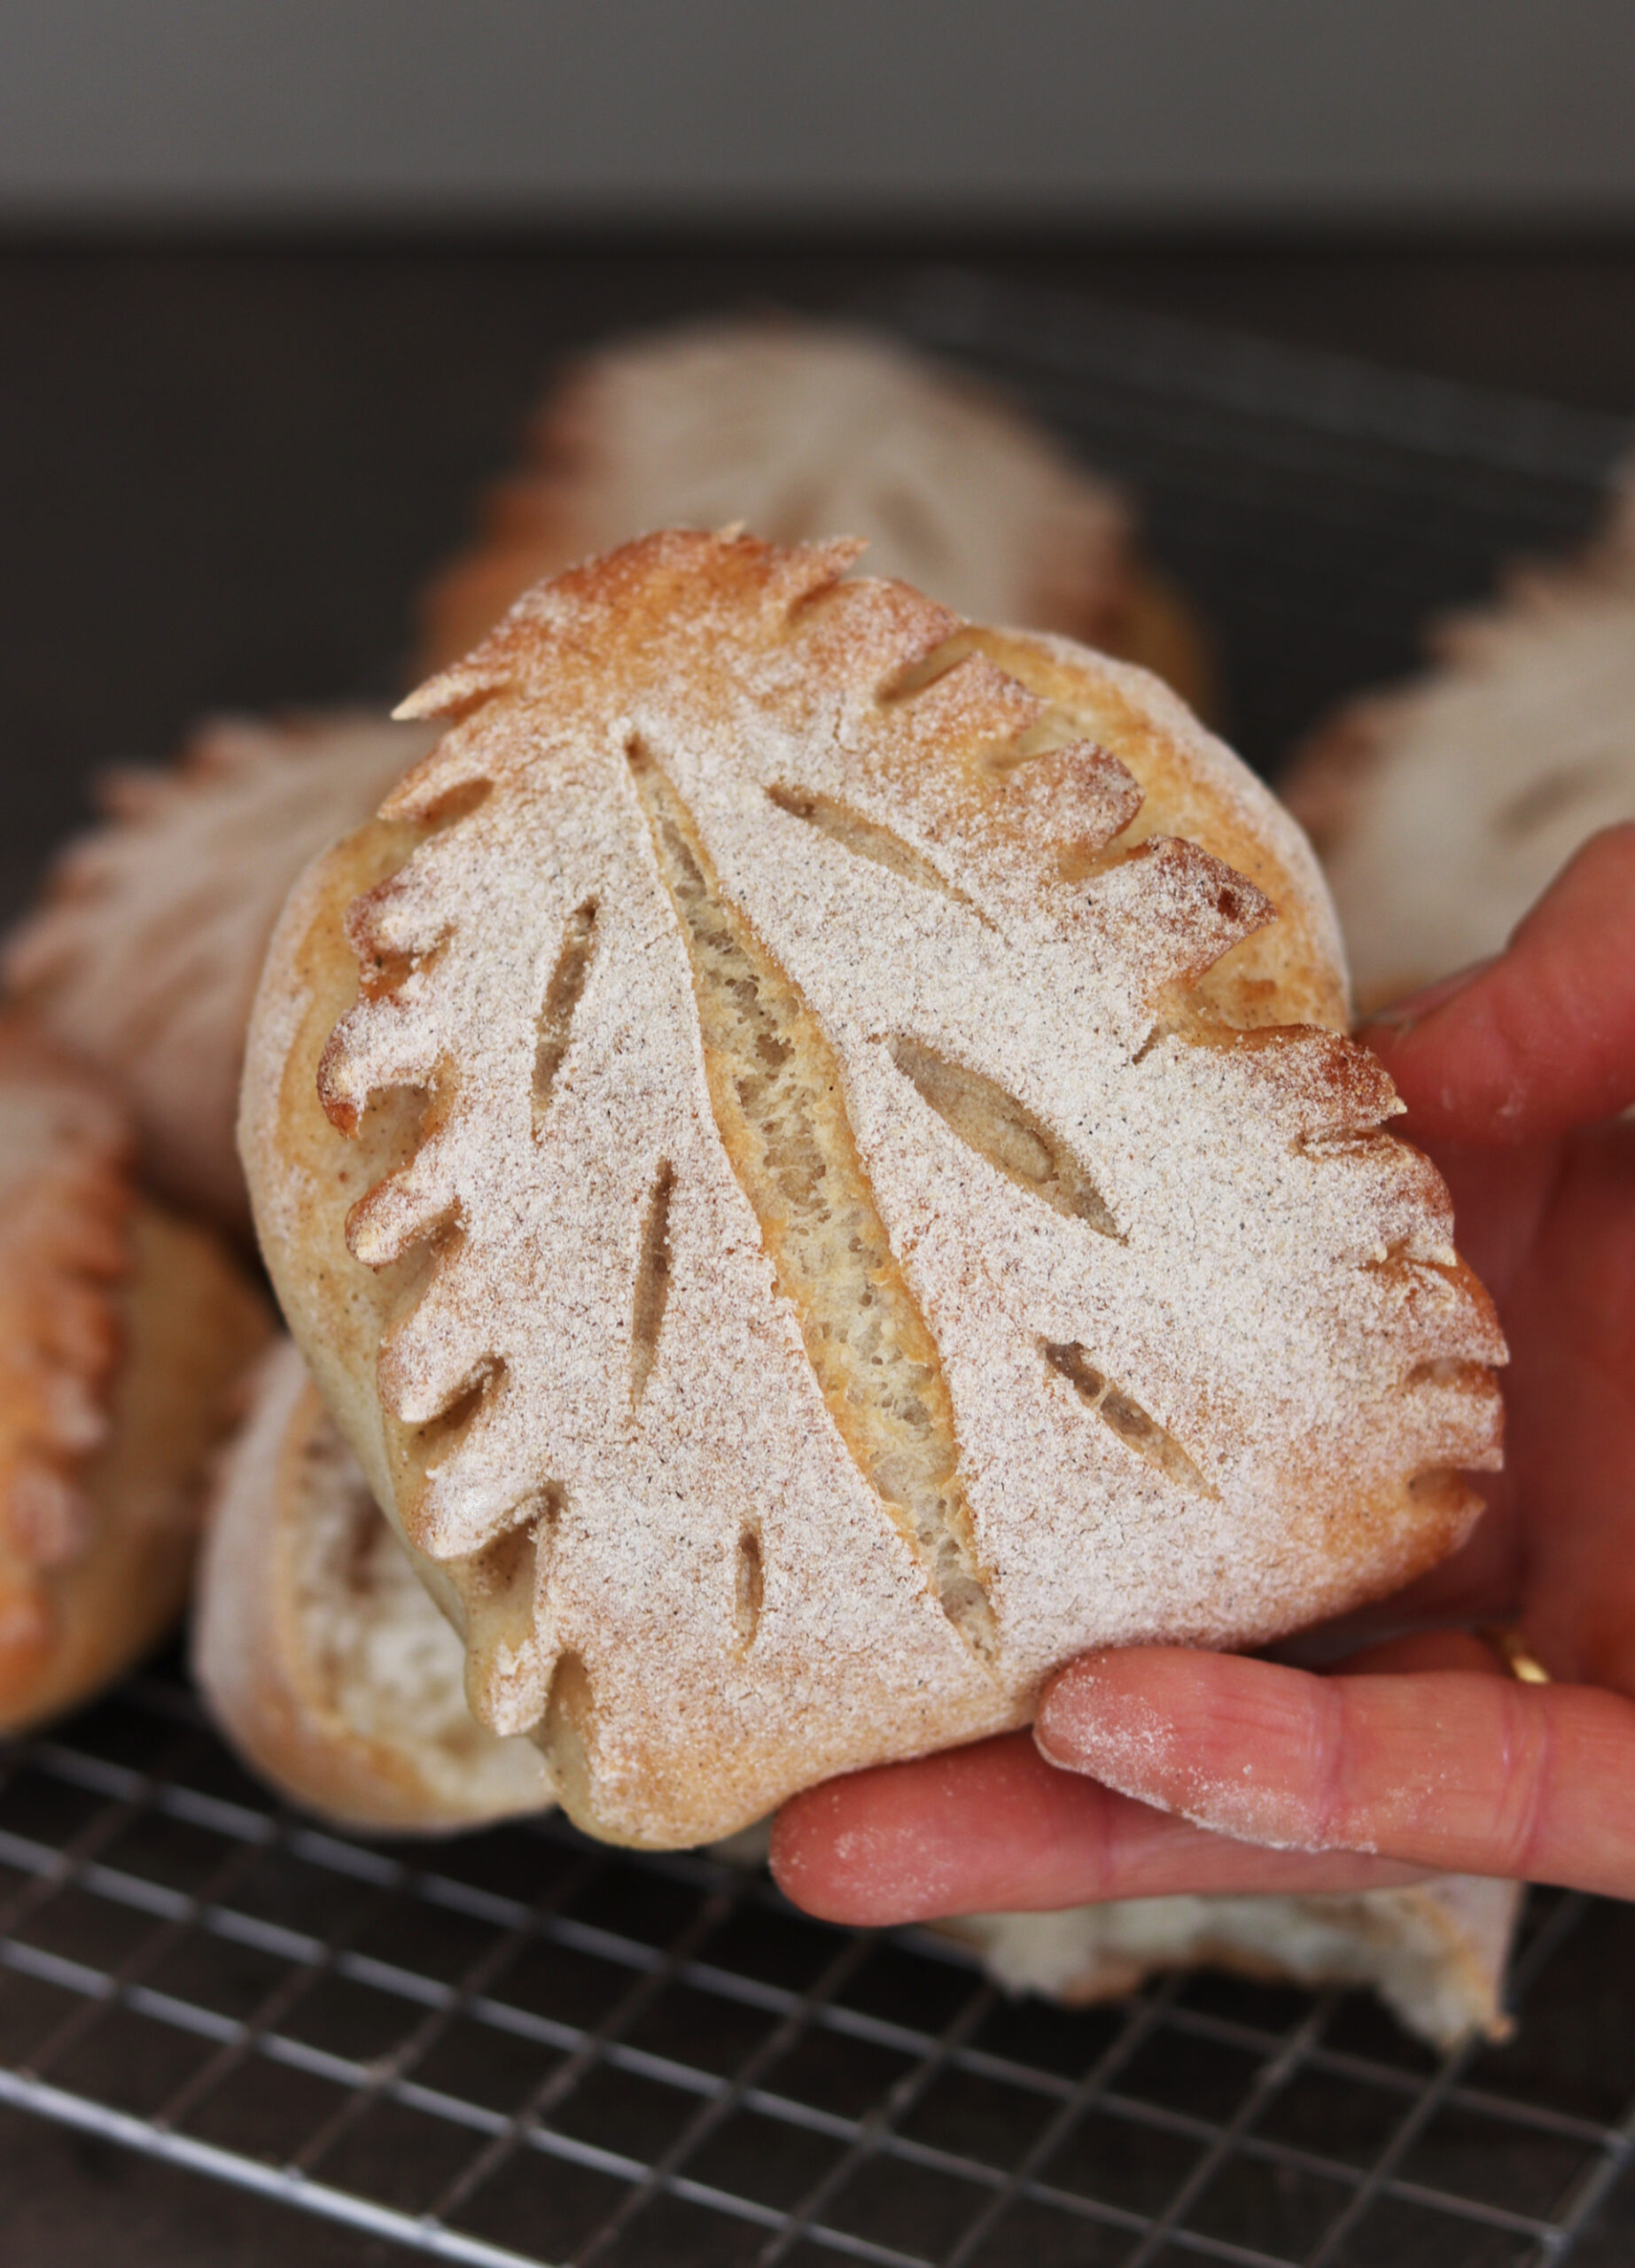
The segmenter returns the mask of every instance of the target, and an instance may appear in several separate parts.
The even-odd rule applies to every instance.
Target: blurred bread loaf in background
[[[172,767],[122,768],[104,782],[101,822],[60,852],[36,906],[15,926],[0,951],[0,982],[66,1052],[102,1075],[133,1115],[144,1178],[172,1203],[246,1235],[250,1218],[233,1137],[245,1032],[266,943],[290,884],[312,855],[368,814],[394,779],[432,743],[426,729],[355,710],[262,719],[220,718],[200,726]]]
[[[529,426],[522,466],[490,490],[476,540],[433,580],[423,599],[419,660],[427,673],[467,652],[530,584],[659,526],[714,529],[738,522],[780,543],[849,533],[868,540],[868,572],[905,579],[970,619],[1063,633],[1153,669],[1206,717],[1217,707],[1208,641],[1189,609],[1141,556],[1133,499],[1078,462],[1029,416],[970,379],[884,337],[850,326],[772,318],[694,323],[610,345],[582,356],[548,393]]]
[[[1499,2039],[1509,2030],[1501,1999],[1510,1945],[1524,1894],[1522,1884],[1501,1880],[1444,1875],[1405,1888],[1348,1894],[1160,1897],[1040,1913],[969,1915],[937,1927],[979,1953],[988,1971],[1012,1991],[1032,1991],[1078,2007],[1130,1993],[1153,1973],[1206,1967],[1305,1987],[1371,1985],[1407,2029],[1444,2051],[1477,2034]]]
[[[1364,1013],[1502,949],[1512,929],[1579,844],[1600,827],[1635,817],[1635,477],[1624,476],[1602,534],[1578,558],[1514,572],[1492,604],[1451,617],[1431,635],[1432,666],[1414,681],[1349,702],[1297,751],[1281,789],[1307,828],[1325,867],[1345,936],[1358,1005]]]
[[[67,1064],[15,1014],[0,1020],[0,1731],[35,1724],[82,1701],[135,1662],[179,1617],[191,1580],[208,1456],[235,1418],[230,1391],[271,1327],[265,1302],[214,1237],[139,1198],[133,1184],[130,1129],[119,1102],[83,1070]]]

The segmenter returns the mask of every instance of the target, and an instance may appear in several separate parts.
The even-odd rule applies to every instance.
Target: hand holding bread
[[[497,1733],[536,1729],[573,1816],[611,1838],[666,1845],[729,1833],[815,1778],[1025,1723],[1048,1674],[1094,1643],[1250,1643],[1396,1587],[1464,1537],[1478,1502],[1456,1472],[1497,1455],[1499,1336],[1485,1295],[1452,1252],[1443,1189],[1421,1158],[1380,1131],[1392,1091],[1343,1027],[1343,974],[1306,848],[1264,789],[1151,679],[1067,644],[977,630],[900,585],[841,579],[855,550],[672,533],[633,544],[531,594],[487,641],[410,704],[448,729],[368,826],[310,869],[279,923],[252,1025],[241,1135],[262,1245],[297,1340],[424,1577],[464,1634],[472,1708]]]
[[[1392,1082],[1348,1039],[1344,965],[1325,891],[1297,828],[1158,684],[1061,637],[985,628],[904,586],[847,577],[856,549],[670,533],[588,563],[490,625],[523,584],[644,524],[751,515],[766,533],[867,521],[880,560],[970,611],[1067,628],[1203,684],[1198,641],[1132,550],[1125,507],[1001,410],[864,341],[736,326],[596,358],[557,395],[477,550],[440,582],[426,619],[442,673],[395,727],[353,718],[213,730],[174,775],[134,777],[7,955],[11,986],[116,1091],[74,1105],[86,1199],[52,1231],[88,1325],[13,1332],[71,1357],[10,1435],[6,1644],[94,1570],[96,1658],[19,1685],[19,1722],[90,1690],[173,1612],[191,1550],[53,1544],[37,1476],[76,1472],[113,1377],[129,1108],[150,1178],[233,1227],[245,1204],[226,1133],[250,988],[277,901],[308,850],[262,980],[241,1124],[269,1264],[335,1421],[291,1348],[271,1357],[221,1478],[194,1652],[204,1689],[242,1751],[297,1801],[351,1826],[442,1830],[563,1798],[595,1834],[661,1845],[724,1834],[786,1798],[777,1863],[792,1895],[859,1919],[1059,1904],[1049,1931],[991,1911],[969,1925],[1000,1975],[1090,1998],[1172,1958],[1256,1961],[1297,1941],[1313,1975],[1374,1977],[1432,2037],[1491,2024],[1512,1901],[1501,1884],[1405,1885],[1401,1862],[1549,1866],[1616,1888],[1620,1831],[1585,1817],[1530,1847],[1379,1829],[1398,1749],[1450,1694],[1470,1712],[1435,1768],[1453,1773],[1515,1700],[1477,1641],[1418,1640],[1327,1681],[1218,1655],[1393,1591],[1487,1612],[1520,1563],[1518,1480],[1463,1551],[1479,1502],[1460,1472],[1497,1463],[1499,1330],[1431,1166],[1388,1132]],[[1525,1122],[1561,1156],[1595,1148],[1570,1130],[1624,1093],[1626,1036],[1582,983],[1583,936],[1617,931],[1621,871],[1601,862],[1592,917],[1582,874],[1495,985],[1380,1042],[1425,1139]],[[1504,634],[1467,634],[1450,698],[1503,703],[1528,635],[1588,652],[1626,594],[1611,537],[1600,564]],[[1381,1783],[1348,1819],[1301,1814],[1297,1744],[1336,1711],[1375,1744]],[[1507,1295],[1527,1172],[1446,1153],[1483,1272]],[[1549,1532],[1585,1539],[1560,1589],[1570,1630],[1618,1510],[1595,1477]],[[1550,1467],[1550,1410],[1574,1391],[1604,1480],[1622,1454],[1577,1377],[1530,1418],[1519,1486]],[[1564,1270],[1545,1258],[1549,1218],[1510,1321],[1532,1361]],[[1581,1179],[1587,1219],[1619,1218],[1616,1144]],[[186,1442],[219,1400],[193,1350],[183,1363]],[[1551,1657],[1628,1691],[1624,1666],[1573,1642]],[[162,1316],[207,1297],[171,1269]],[[222,1331],[224,1373],[260,1332]],[[1607,1586],[1606,1629],[1635,1625]]]
[[[1008,1800],[997,1813],[989,1783],[1000,1765],[982,1750],[816,1790],[786,1810],[775,1839],[775,1865],[790,1894],[824,1913],[876,1921],[964,1907],[1221,1887],[1298,1891],[1348,1864],[1360,1884],[1402,1863],[1552,1881],[1623,1897],[1635,1896],[1635,1612],[1628,1480],[1635,1449],[1628,1384],[1635,1371],[1635,1126],[1625,1114],[1635,1100],[1635,827],[1597,837],[1522,926],[1508,953],[1456,988],[1438,988],[1369,1032],[1458,1197],[1462,1231],[1497,1297],[1512,1345],[1507,1467],[1473,1542],[1390,1604],[1390,1620],[1429,1627],[1315,1676],[1293,1666],[1158,1648],[1099,1654],[1063,1672],[1043,1695],[1032,1749],[1007,1761]],[[1506,1678],[1491,1643],[1446,1624],[1514,1620],[1556,1684],[1522,1685]]]

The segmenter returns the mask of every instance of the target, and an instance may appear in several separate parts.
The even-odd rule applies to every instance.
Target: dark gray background
[[[238,242],[116,237],[0,241],[0,909],[15,908],[47,850],[83,812],[89,775],[119,757],[163,757],[203,711],[391,694],[404,683],[414,591],[469,525],[476,491],[512,454],[520,422],[557,356],[586,339],[679,315],[777,304],[822,310],[879,298],[930,258],[960,259],[974,269],[1616,412],[1635,408],[1635,245],[1619,238],[1524,243],[1171,237],[1160,242],[943,233],[932,237],[556,236]]]

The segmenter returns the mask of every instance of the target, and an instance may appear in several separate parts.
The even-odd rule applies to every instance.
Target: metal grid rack
[[[64,1732],[9,1751],[0,1800],[0,2100],[392,2241],[391,2254],[513,2268],[545,2262],[675,2268],[850,2259],[888,2268],[1111,2268],[1218,2261],[1249,2268],[1502,2268],[1626,2260],[1635,2248],[1635,2196],[1613,2201],[1624,2246],[1602,2251],[1608,2200],[1635,2155],[1635,2051],[1608,1992],[1635,1978],[1635,1915],[1575,1898],[1538,1899],[1514,1984],[1523,2021],[1514,2043],[1434,2061],[1359,1996],[1316,1998],[1213,1978],[1171,1981],[1094,2012],[1008,2000],[954,1951],[916,1933],[843,1932],[806,1921],[759,1878],[697,1856],[650,1860],[600,1849],[549,1820],[434,1846],[357,1845],[282,1813],[230,1763],[179,1679],[145,1678]]]
[[[213,1739],[179,1674],[157,1673],[51,1736],[0,1750],[0,2102],[352,2229],[359,2262],[428,2257],[510,2268],[720,2268],[849,2258],[886,2268],[1171,2268],[1202,2260],[1274,2268],[1609,2268],[1635,2257],[1635,1909],[1536,1893],[1514,1984],[1515,2038],[1436,2061],[1360,1995],[1313,1997],[1210,1977],[1170,1981],[1093,2012],[1006,2000],[960,1952],[921,1933],[846,1933],[796,1915],[768,1885],[698,1855],[657,1860],[598,1849],[550,1820],[428,1846],[351,1844],[277,1808]],[[1409,665],[1428,610],[1483,592],[1503,555],[1560,545],[1590,526],[1624,430],[1610,420],[1518,403],[943,275],[921,277],[874,313],[1006,382],[1141,492],[1155,549],[1223,634],[1235,733],[1264,766],[1338,693]]]

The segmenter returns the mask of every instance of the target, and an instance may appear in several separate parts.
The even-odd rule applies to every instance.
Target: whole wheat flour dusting
[[[409,862],[354,909],[350,931],[371,983],[325,1054],[324,1103],[343,1130],[393,1089],[427,1097],[418,1145],[352,1214],[352,1252],[372,1268],[426,1249],[432,1273],[387,1332],[378,1382],[414,1472],[399,1506],[412,1542],[456,1573],[546,1487],[561,1492],[539,1588],[541,1626],[566,1660],[597,1819],[658,1841],[728,1831],[804,1780],[1024,1721],[1047,1670],[1088,1645],[1154,1639],[1242,1643],[1390,1583],[1462,1530],[1470,1500],[1414,1494],[1416,1477],[1492,1460],[1499,1332],[1479,1288],[1451,1262],[1446,1193],[1421,1158],[1377,1132],[1395,1098],[1373,1061],[1328,1029],[1229,1030],[1191,1006],[1201,979],[1277,917],[1261,889],[1195,843],[1153,834],[1120,845],[1133,801],[1105,792],[1121,758],[975,650],[914,682],[960,625],[904,586],[837,580],[855,549],[657,537],[530,594],[488,644],[409,704],[455,721],[384,812],[425,831]],[[776,1198],[757,1194],[736,1047],[815,1064],[837,1147],[811,1168],[831,1196],[852,1155],[884,1244],[793,1264]],[[822,1300],[860,1253],[866,1272],[923,1323],[925,1433],[949,1445],[899,1483],[878,1459],[884,1418],[861,1385],[886,1349],[822,1319]],[[1141,715],[1142,734],[1285,842],[1265,792],[1139,672],[1076,656],[1087,709]],[[703,936],[713,924],[751,956],[720,983],[786,1006],[735,1039],[712,1022]],[[643,1351],[633,1344],[644,1233],[659,1169],[668,1173],[663,1319]],[[572,921],[596,908],[568,1021],[549,1037],[549,1107],[537,1105],[542,1016]],[[1075,798],[1073,862],[1064,868],[1057,804],[1029,783],[1036,764]],[[743,1538],[753,1533],[759,1594],[751,1643],[743,1638]],[[810,824],[816,808],[856,815],[857,833]],[[417,1467],[412,1428],[441,1427]]]

